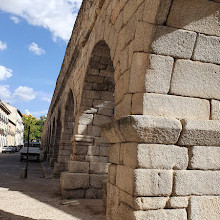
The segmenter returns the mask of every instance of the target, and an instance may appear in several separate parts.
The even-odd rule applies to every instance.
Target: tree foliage
[[[28,139],[28,128],[30,125],[30,141],[33,140],[39,140],[41,139],[41,135],[43,130],[44,123],[46,119],[46,116],[41,116],[40,119],[38,119],[30,115],[26,116],[27,115],[23,115],[24,129],[24,138],[26,142]]]

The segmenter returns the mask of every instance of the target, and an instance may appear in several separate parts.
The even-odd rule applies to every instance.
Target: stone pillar
[[[219,168],[220,166],[220,147],[215,147],[220,145],[220,121],[209,121],[181,120],[156,116],[129,116],[108,124],[103,127],[103,134],[110,144],[109,151],[109,160],[111,163],[109,169],[107,191],[107,220],[148,219],[207,219],[215,219],[219,218],[220,196],[220,176]]]
[[[94,145],[95,137],[86,135],[75,135],[73,139],[73,153],[70,157],[68,164],[68,169],[67,167],[68,172],[63,172],[61,175],[61,182],[62,196],[65,198],[90,198],[97,199],[97,198],[101,199],[103,196],[103,181],[107,179],[108,165],[109,165],[106,161],[102,161],[102,157],[94,156],[94,150],[96,150],[97,145]]]

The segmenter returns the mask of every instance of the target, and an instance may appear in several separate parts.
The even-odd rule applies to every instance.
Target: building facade
[[[60,174],[62,196],[66,198],[100,198],[107,195],[107,220],[177,219],[185,220],[212,219],[220,219],[220,89],[220,4],[219,0],[119,0],[84,0],[77,19],[69,42],[48,113],[42,137],[42,144],[49,160],[54,167],[54,173]]]
[[[16,126],[14,127],[16,127],[15,131],[14,144],[11,145],[15,146],[20,146],[24,144],[24,126],[22,118],[22,114],[21,114],[20,110],[15,107],[14,107],[9,104],[5,103],[5,107],[6,105],[8,109],[9,109],[11,113],[10,112],[9,118]]]
[[[10,111],[4,103],[0,100],[0,154],[2,151],[2,147],[8,145],[7,137],[8,131],[9,120],[8,117],[9,119],[9,114],[11,113]]]
[[[8,128],[7,138],[7,142],[9,146],[15,146],[15,140],[16,128],[16,124],[14,122],[9,119]]]

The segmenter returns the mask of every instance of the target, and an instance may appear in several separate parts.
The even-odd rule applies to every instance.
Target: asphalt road
[[[80,219],[85,220],[105,220],[103,205],[101,200],[73,200],[69,201],[61,199],[59,184],[59,179],[53,178],[45,179],[43,173],[41,163],[33,162],[29,162],[28,167],[28,179],[20,179],[20,172],[25,166],[25,162],[20,162],[19,157],[19,153],[15,153],[13,154],[0,154],[0,219],[7,220],[39,219],[44,220],[76,220]]]

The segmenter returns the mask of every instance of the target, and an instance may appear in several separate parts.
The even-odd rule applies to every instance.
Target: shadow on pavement
[[[15,215],[11,213],[0,210],[0,220],[16,220],[14,219],[19,220],[33,220],[32,218],[24,217],[17,215]]]
[[[67,201],[62,199],[60,191],[60,184],[59,179],[51,177],[46,179],[42,171],[41,163],[29,162],[28,173],[28,179],[20,179],[20,170],[25,167],[25,162],[19,162],[19,153],[14,154],[0,155],[0,210],[4,210],[0,214],[0,219],[5,219],[3,214],[12,214],[7,218],[16,220],[23,219],[62,219],[69,220],[67,219],[79,220],[77,219],[86,220],[104,220],[105,218],[103,204],[101,200],[75,200]],[[22,217],[21,215],[30,217],[31,218]],[[16,215],[18,215],[18,219]]]

